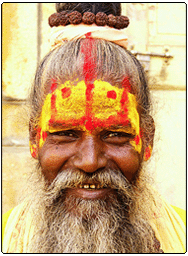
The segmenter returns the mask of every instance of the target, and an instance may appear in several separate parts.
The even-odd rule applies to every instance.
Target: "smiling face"
[[[104,81],[97,80],[91,85],[87,86],[84,81],[79,82],[75,85],[69,81],[64,84],[59,86],[54,82],[51,87],[51,89],[44,102],[40,119],[37,137],[39,152],[39,158],[43,173],[48,182],[51,183],[56,177],[61,172],[68,169],[74,169],[82,171],[89,174],[108,168],[120,170],[130,182],[138,170],[140,165],[140,156],[142,144],[140,136],[139,116],[135,96],[129,92],[129,83],[127,78],[127,84],[122,88],[115,87]],[[72,193],[77,196],[90,199],[103,197],[110,192],[109,189],[100,188],[100,184],[80,184],[79,188],[69,189],[67,193]]]
[[[135,80],[130,82],[128,75],[121,76],[121,82],[109,82],[99,79],[101,71],[98,57],[96,41],[90,38],[82,41],[79,49],[80,55],[79,67],[82,66],[82,74],[73,80],[68,80],[60,84],[53,80],[51,87],[47,89],[44,85],[48,93],[44,101],[39,120],[35,144],[31,144],[31,152],[34,158],[38,158],[44,175],[49,184],[56,178],[58,174],[68,169],[72,169],[91,174],[108,168],[112,169],[116,169],[123,173],[128,180],[132,181],[140,166],[142,157],[142,142],[140,128],[140,120],[136,97],[132,92],[138,78],[136,75],[135,66],[130,63],[130,68],[134,74]],[[97,197],[105,191],[97,189],[98,184],[85,182],[85,184],[79,184],[75,194],[85,198]],[[128,72],[124,70],[124,75]],[[129,60],[126,64],[129,66]],[[59,71],[58,74],[65,71]],[[94,192],[97,193],[94,197]]]

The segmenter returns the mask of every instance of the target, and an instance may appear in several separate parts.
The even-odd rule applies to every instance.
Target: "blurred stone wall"
[[[155,171],[155,175],[157,187],[164,197],[171,203],[180,207],[185,208],[185,151],[185,142],[186,138],[185,129],[185,109],[186,101],[185,62],[186,58],[185,47],[185,22],[186,6],[182,3],[122,3],[123,14],[127,15],[131,21],[130,25],[126,31],[129,39],[129,49],[135,52],[164,54],[166,48],[173,59],[168,59],[154,56],[150,58],[148,73],[154,106],[153,112],[156,124],[156,136],[154,150],[154,154],[150,162],[150,168]],[[5,212],[18,204],[29,172],[35,168],[35,160],[32,159],[29,152],[29,143],[28,124],[29,110],[27,106],[27,101],[30,89],[38,62],[43,58],[48,51],[49,47],[48,39],[50,34],[50,28],[48,25],[48,17],[55,12],[55,7],[54,3],[5,3],[2,5],[3,15],[3,55],[2,114],[2,132],[3,194],[3,212]]]

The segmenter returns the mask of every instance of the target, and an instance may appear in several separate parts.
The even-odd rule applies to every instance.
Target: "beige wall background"
[[[185,65],[186,57],[185,40],[186,42],[185,31],[186,4],[181,3],[122,3],[123,14],[128,16],[131,22],[126,31],[129,39],[129,45],[127,49],[144,54],[155,53],[156,56],[145,55],[140,58],[151,59],[145,65],[149,71],[147,72],[149,77],[151,91],[154,104],[153,113],[156,125],[156,135],[153,153],[154,153],[148,167],[154,174],[156,181],[156,186],[159,191],[170,203],[185,209],[186,172],[186,122],[186,83],[185,79],[186,75]],[[2,5],[3,15],[3,73],[2,96],[2,106],[3,110],[2,119],[2,145],[3,181],[2,185],[3,191],[3,213],[15,206],[20,202],[20,192],[24,186],[27,178],[28,172],[35,168],[35,162],[31,157],[29,152],[28,123],[28,116],[27,99],[37,65],[39,61],[43,58],[48,51],[49,47],[48,39],[50,34],[50,28],[48,25],[48,17],[55,12],[55,7],[54,3],[5,3]],[[167,54],[173,56],[173,58],[165,58],[156,54],[161,55],[165,54],[165,48]]]

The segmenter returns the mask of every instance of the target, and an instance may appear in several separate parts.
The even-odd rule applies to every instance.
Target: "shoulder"
[[[186,211],[176,206],[171,205],[171,206],[176,212],[180,217],[182,220],[185,226],[186,224]]]
[[[22,218],[23,214],[25,211],[29,203],[23,202],[22,203],[11,209],[9,211],[2,215],[2,239],[5,238],[6,234],[10,232],[15,227],[18,222]]]
[[[153,229],[155,232],[156,236],[160,242],[163,250],[166,253],[184,253],[185,251],[186,243],[186,239],[185,216],[185,211],[180,208],[171,205],[157,192],[156,191],[156,196],[154,202],[154,209],[153,207],[154,212],[151,221],[151,225]]]
[[[2,215],[2,239],[3,239],[5,231],[5,228],[10,215],[14,208],[10,209],[9,211]]]

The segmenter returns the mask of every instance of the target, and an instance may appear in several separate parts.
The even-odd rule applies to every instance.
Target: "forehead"
[[[98,127],[107,127],[117,125],[128,126],[131,118],[131,125],[135,126],[134,122],[137,122],[138,117],[137,108],[137,104],[135,96],[129,92],[129,83],[127,82],[128,86],[124,86],[120,88],[113,86],[109,83],[101,80],[97,80],[91,84],[87,84],[83,81],[77,83],[76,85],[70,81],[68,81],[61,85],[57,86],[54,82],[51,87],[51,92],[47,96],[44,102],[40,121],[40,125],[44,127],[47,131],[52,127],[59,124],[63,126],[68,125],[78,126],[82,125],[88,130],[92,130]]]

